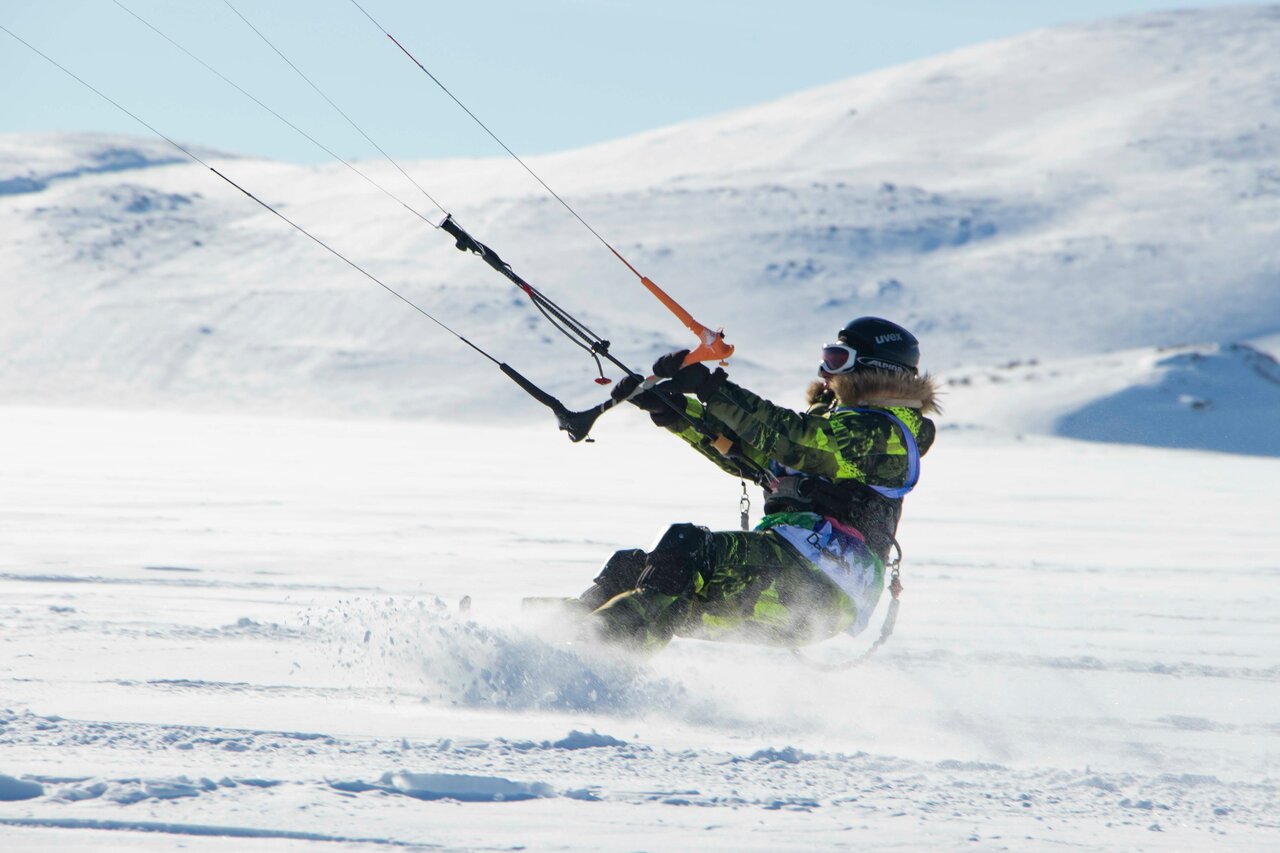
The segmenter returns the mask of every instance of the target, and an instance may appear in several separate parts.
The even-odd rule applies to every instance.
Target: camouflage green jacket
[[[880,370],[833,377],[826,383],[816,383],[808,389],[809,408],[804,414],[778,406],[727,380],[705,402],[686,396],[686,412],[711,435],[723,435],[735,442],[735,450],[763,467],[783,467],[807,475],[820,476],[834,482],[849,480],[877,486],[901,486],[906,481],[908,462],[904,441],[892,420],[875,413],[851,411],[852,407],[882,409],[893,414],[910,429],[923,456],[935,438],[934,424],[926,415],[938,412],[935,385],[929,376],[894,375]],[[683,423],[671,429],[722,469],[738,477],[742,471],[730,456],[722,455],[705,435]]]

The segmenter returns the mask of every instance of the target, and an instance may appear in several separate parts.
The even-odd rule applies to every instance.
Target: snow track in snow
[[[613,548],[644,544],[673,519],[733,526],[739,486],[710,476],[664,435],[608,433],[587,449],[552,434],[427,426],[9,409],[2,416],[13,440],[0,450],[0,527],[8,538],[0,558],[0,789],[17,795],[0,802],[0,839],[17,850],[100,844],[108,834],[124,847],[163,850],[158,833],[212,850],[307,849],[349,838],[351,847],[646,849],[804,850],[901,845],[904,849],[1055,850],[1065,843],[1102,851],[1263,850],[1276,835],[1280,641],[1275,628],[1274,460],[947,431],[903,520],[906,592],[896,635],[870,662],[843,674],[799,669],[784,651],[679,640],[647,665],[583,654],[520,618],[519,597],[577,593]],[[511,476],[502,491],[420,448],[455,446],[464,436]],[[859,652],[872,641],[864,636],[811,650],[821,660]],[[452,605],[465,593],[477,602],[467,618]],[[991,470],[1035,474],[992,480]]]
[[[112,750],[135,754],[139,762],[156,753],[185,749],[184,762],[206,770],[203,776],[103,777],[29,777],[22,782],[42,788],[43,794],[25,801],[26,817],[0,817],[3,825],[126,829],[191,834],[404,844],[428,843],[431,833],[402,823],[390,837],[355,839],[342,833],[344,814],[356,809],[375,822],[378,814],[402,810],[407,802],[509,803],[546,798],[635,806],[688,807],[732,814],[762,810],[823,815],[838,822],[877,821],[909,816],[954,825],[999,823],[1028,827],[1042,823],[1095,828],[1104,823],[1118,830],[1175,827],[1228,837],[1273,828],[1280,783],[1222,779],[1206,774],[1149,774],[1081,769],[1016,769],[996,763],[952,760],[924,762],[862,752],[848,754],[807,751],[788,746],[736,751],[701,748],[675,750],[577,731],[558,741],[509,740],[505,738],[426,741],[92,722],[23,714],[6,714],[0,745],[7,749],[80,751],[108,736]],[[344,769],[322,779],[298,773],[276,779],[231,772],[231,766],[258,762],[280,768],[338,762]],[[274,829],[281,807],[306,808],[311,831]],[[208,821],[218,814],[252,815],[273,825],[216,826]]]

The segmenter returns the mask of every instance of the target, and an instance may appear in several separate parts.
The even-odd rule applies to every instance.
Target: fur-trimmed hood
[[[858,370],[811,383],[806,394],[807,400],[811,405],[829,400],[829,395],[833,394],[837,404],[843,406],[903,407],[920,410],[925,415],[940,413],[936,383],[929,374],[918,375],[877,370]]]

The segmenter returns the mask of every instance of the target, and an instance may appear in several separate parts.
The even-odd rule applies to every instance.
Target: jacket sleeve
[[[832,419],[818,415],[803,414],[778,406],[727,380],[714,392],[705,405],[707,416],[725,427],[741,441],[746,452],[753,457],[776,462],[807,474],[836,479],[865,479],[858,463],[856,448],[867,443],[856,434],[858,418],[853,422],[846,418]]]
[[[695,397],[687,396],[685,400],[685,412],[705,430],[705,434],[684,421],[669,429],[715,465],[735,477],[745,477],[752,479],[751,473],[743,469],[732,457],[721,453],[713,444],[713,439],[722,436],[733,442],[735,450],[762,468],[767,468],[769,459],[758,451],[742,442],[728,426],[708,413],[703,405]]]

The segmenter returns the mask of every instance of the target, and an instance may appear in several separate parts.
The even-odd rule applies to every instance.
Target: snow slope
[[[1158,347],[1043,362],[1036,359],[1016,360],[1000,365],[962,367],[948,372],[945,379],[946,423],[953,428],[979,429],[1002,434],[1049,433],[1093,441],[1208,450],[1234,454],[1280,456],[1280,366],[1264,341],[1249,345]]]
[[[917,850],[1266,851],[1280,838],[1276,707],[1280,707],[1280,633],[1277,628],[1276,460],[1032,438],[1017,443],[961,429],[945,430],[904,519],[906,591],[896,634],[871,661],[848,673],[800,668],[784,652],[679,640],[645,668],[550,647],[514,610],[518,595],[577,592],[613,548],[643,544],[673,518],[726,527],[736,522],[737,482],[714,475],[669,438],[617,425],[595,445],[577,448],[542,430],[3,408],[0,472],[0,844],[6,851],[86,849],[311,850],[345,849],[740,850],[894,849]],[[501,490],[475,475],[471,455],[433,450],[467,444],[510,475]],[[825,661],[865,649],[865,637],[810,652]],[[455,602],[471,594],[473,620],[457,615]]]
[[[784,393],[797,373],[812,371],[813,350],[851,316],[870,312],[900,319],[921,334],[932,369],[1036,358],[1042,362],[1141,347],[1236,344],[1280,332],[1280,124],[1272,122],[1280,80],[1280,6],[1160,14],[1040,31],[849,80],[762,106],[533,161],[535,167],[632,260],[740,346],[735,375],[769,393]],[[99,403],[413,416],[503,410],[516,403],[504,377],[402,305],[194,165],[161,165],[171,154],[153,140],[9,137],[0,142],[0,266],[9,282],[0,314],[0,396],[10,401]],[[516,290],[340,165],[313,169],[253,160],[214,160],[236,179],[496,354],[581,403],[595,398],[580,352],[553,337]],[[614,342],[614,350],[638,366],[685,339],[683,331],[602,247],[508,159],[409,163],[415,175],[477,236]],[[386,163],[361,166],[424,214],[440,215]],[[204,74],[180,56],[157,52],[168,73]],[[313,132],[332,141],[348,131],[336,121]]]

